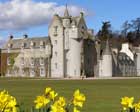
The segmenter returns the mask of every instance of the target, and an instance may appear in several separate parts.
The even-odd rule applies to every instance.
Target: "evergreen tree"
[[[102,40],[105,40],[109,38],[111,38],[112,34],[111,33],[111,25],[109,21],[105,22],[102,23],[102,28],[101,29],[98,33],[98,35],[97,33],[98,37]]]

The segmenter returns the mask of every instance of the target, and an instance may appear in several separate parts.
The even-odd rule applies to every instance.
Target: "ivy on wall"
[[[9,56],[10,61],[10,65],[12,68],[15,62],[15,59],[18,55],[18,53],[10,53]]]

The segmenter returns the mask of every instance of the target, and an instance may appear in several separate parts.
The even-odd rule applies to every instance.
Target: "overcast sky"
[[[140,17],[140,12],[139,14],[140,8],[140,0],[0,0],[0,45],[7,39],[10,34],[14,35],[17,39],[17,37],[22,37],[23,34],[27,34],[31,37],[38,36],[47,36],[48,34],[48,25],[53,15],[53,14],[57,13],[61,15],[63,15],[66,3],[68,4],[68,8],[71,15],[79,15],[79,12],[83,11],[85,13],[85,17],[87,24],[88,27],[94,29],[96,33],[100,28],[102,24],[102,21],[111,21],[113,30],[119,30],[122,24],[125,20],[131,20]]]

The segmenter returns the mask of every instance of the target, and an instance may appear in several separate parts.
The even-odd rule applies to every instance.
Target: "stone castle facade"
[[[67,8],[66,7],[63,18],[56,14],[53,17],[51,22],[49,26],[49,31],[48,37],[44,37],[30,38],[26,35],[25,34],[23,38],[18,39],[14,39],[13,36],[10,36],[8,41],[4,47],[2,49],[2,57],[5,58],[2,63],[6,65],[2,66],[2,74],[6,75],[6,76],[37,77],[47,77],[54,78],[75,77],[80,77],[85,74],[87,74],[87,76],[93,76],[94,72],[94,53],[95,49],[94,45],[93,36],[92,30],[88,29],[85,22],[83,13],[80,13],[80,15],[75,17],[70,16]]]
[[[108,39],[103,45],[99,40],[94,38],[93,31],[92,29],[88,29],[84,18],[84,14],[82,13],[78,16],[74,17],[69,14],[67,7],[66,7],[63,18],[56,14],[53,17],[51,22],[49,26],[48,35],[47,37],[35,37],[31,38],[26,35],[25,34],[22,38],[16,39],[11,35],[9,39],[2,49],[0,55],[1,59],[0,64],[1,68],[0,70],[1,76],[14,77],[36,77],[59,78],[70,78],[91,77],[96,77],[131,76],[140,76],[140,47],[135,47],[131,46],[127,43],[122,44],[122,48],[121,49],[110,47],[110,43]]]

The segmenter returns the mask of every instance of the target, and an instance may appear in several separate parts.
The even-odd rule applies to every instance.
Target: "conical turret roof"
[[[109,43],[108,39],[107,39],[105,48],[103,54],[104,55],[111,55],[110,46],[109,48]]]
[[[67,17],[65,18],[69,17],[69,12],[67,7],[67,3],[66,5],[65,12],[64,13],[64,17]]]

